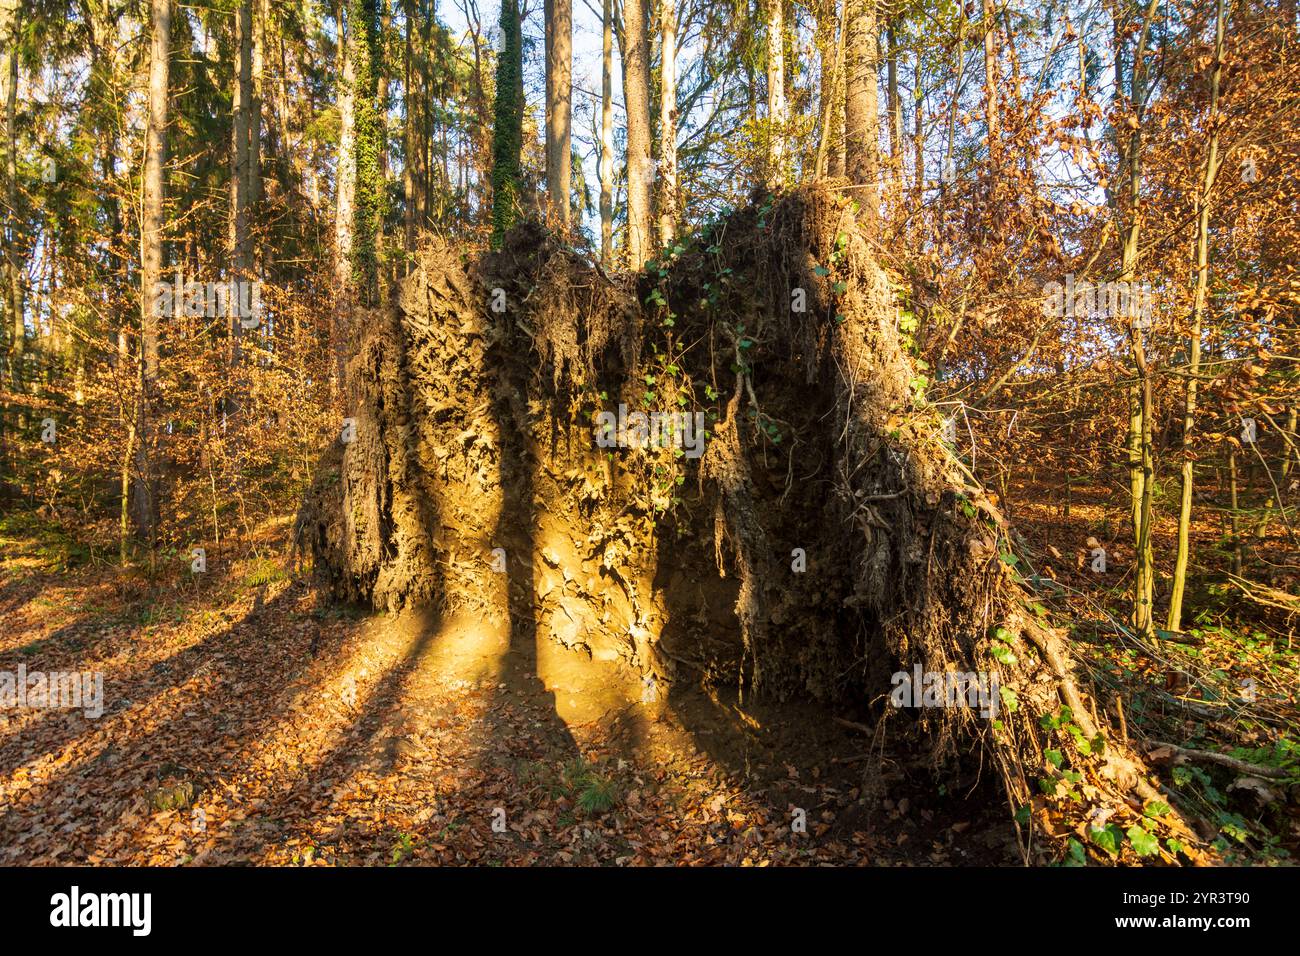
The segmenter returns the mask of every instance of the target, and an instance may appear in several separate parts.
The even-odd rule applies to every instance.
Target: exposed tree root
[[[1183,859],[1200,860],[1195,838],[1176,814],[1162,812],[1143,760],[1096,719],[1063,639],[1032,612],[1010,566],[1003,519],[940,439],[940,416],[923,402],[918,374],[903,346],[897,297],[846,201],[827,191],[805,190],[776,201],[763,197],[674,250],[634,286],[612,278],[534,225],[515,231],[500,251],[468,265],[442,246],[425,253],[392,315],[373,323],[349,374],[357,441],[335,446],[300,520],[300,533],[333,593],[387,607],[420,601],[501,603],[505,587],[524,589],[539,633],[596,654],[625,657],[660,691],[688,661],[691,679],[738,682],[744,692],[811,697],[874,713],[877,737],[886,729],[927,747],[936,773],[991,764],[1020,826],[1027,859],[1055,855],[1071,833],[1087,844],[1091,827],[1134,825],[1161,838],[1159,857],[1174,863],[1166,836],[1184,844]],[[602,412],[703,412],[710,436],[698,460],[678,446],[600,448]],[[997,675],[992,706],[887,707],[896,673]],[[496,547],[506,553],[505,574],[492,566]],[[643,438],[636,421],[622,438]]]

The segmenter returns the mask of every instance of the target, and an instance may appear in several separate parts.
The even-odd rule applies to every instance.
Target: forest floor
[[[77,710],[0,710],[0,863],[57,864],[734,864],[966,865],[1019,863],[1009,811],[986,785],[952,793],[932,777],[922,757],[876,741],[825,708],[807,704],[737,704],[734,697],[676,685],[665,696],[622,665],[535,639],[520,606],[441,620],[429,611],[384,615],[324,604],[284,559],[289,522],[269,522],[234,555],[209,550],[207,574],[191,574],[184,555],[172,555],[155,574],[87,558],[82,545],[47,523],[11,514],[0,526],[0,671],[102,671],[104,711],[96,720]],[[1203,617],[1186,644],[1173,642],[1154,659],[1106,635],[1104,604],[1124,590],[1121,575],[1101,586],[1074,555],[1098,520],[1082,502],[1065,528],[1051,509],[1027,505],[1019,516],[1021,530],[1038,554],[1062,553],[1050,573],[1070,588],[1052,606],[1075,615],[1075,639],[1092,677],[1124,695],[1129,732],[1223,751],[1296,773],[1295,668],[1288,634]],[[1201,834],[1231,860],[1281,863],[1295,851],[1300,823],[1281,783],[1248,782],[1190,765],[1171,769],[1211,828]],[[1265,705],[1208,717],[1180,709],[1179,700],[1205,700],[1210,679],[1234,685],[1244,673],[1259,681]]]
[[[595,660],[550,642],[520,641],[507,613],[437,620],[429,611],[377,616],[318,604],[311,590],[268,556],[232,562],[209,551],[206,575],[169,574],[170,584],[109,566],[63,569],[60,540],[10,524],[0,538],[1,669],[103,671],[105,712],[96,720],[75,711],[0,712],[0,864],[382,864],[996,864],[1019,860],[1007,811],[975,796],[944,796],[919,759],[888,753],[880,785],[863,789],[871,740],[818,707],[795,704],[739,707],[722,696],[681,688],[663,699],[620,662]],[[281,554],[287,527],[264,527],[257,543],[264,554]]]

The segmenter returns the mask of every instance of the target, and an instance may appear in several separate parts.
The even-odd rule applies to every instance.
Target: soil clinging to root
[[[1165,861],[1200,861],[1196,839],[1175,813],[1149,813],[1161,801],[1149,774],[1076,682],[1068,644],[1030,605],[1012,566],[1004,519],[942,439],[941,414],[921,398],[917,371],[906,352],[895,283],[879,264],[852,204],[831,190],[806,189],[776,199],[766,195],[678,244],[637,276],[612,276],[535,223],[517,228],[498,251],[468,262],[454,248],[436,244],[422,253],[390,311],[362,318],[360,350],[347,370],[355,440],[333,444],[299,520],[299,543],[313,554],[318,575],[335,596],[387,609],[430,604],[444,613],[509,611],[513,628],[635,668],[650,696],[684,683],[738,686],[741,699],[813,699],[850,711],[874,732],[873,749],[924,746],[937,775],[961,782],[995,781],[1016,819],[1026,860],[1059,853],[1064,840],[1095,828],[1141,824],[1160,838]],[[996,675],[991,706],[890,706],[898,673]]]

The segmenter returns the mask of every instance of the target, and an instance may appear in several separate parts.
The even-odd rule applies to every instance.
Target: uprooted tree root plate
[[[1029,603],[1008,563],[1004,520],[942,441],[940,415],[915,397],[917,374],[900,339],[897,298],[848,202],[829,190],[803,190],[776,200],[766,196],[674,247],[637,277],[613,277],[535,224],[516,228],[500,250],[468,263],[446,245],[425,250],[390,311],[357,320],[360,347],[348,370],[351,441],[334,443],[299,520],[299,543],[314,554],[317,573],[335,596],[393,609],[412,604],[510,615],[539,636],[638,668],[651,694],[676,681],[727,682],[744,696],[805,697],[853,708],[871,718],[875,745],[926,747],[938,776],[964,768],[999,780],[1028,861],[1060,857],[1072,836],[1099,858],[1202,862],[1195,835],[1163,803],[1143,763],[1110,729],[1075,679],[1068,645]],[[924,675],[970,674],[988,679],[983,706],[889,706],[898,678],[919,666]],[[954,679],[939,693],[928,679],[913,704],[943,704]]]

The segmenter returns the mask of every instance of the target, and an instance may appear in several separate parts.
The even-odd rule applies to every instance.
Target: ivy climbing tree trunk
[[[23,386],[22,370],[26,340],[21,279],[21,260],[17,211],[17,179],[15,122],[18,75],[18,38],[20,22],[17,0],[0,0],[0,106],[4,111],[3,151],[6,205],[3,226],[4,303],[11,333],[9,360],[11,385],[15,393],[21,393]]]
[[[497,62],[492,151],[492,242],[494,247],[499,247],[505,232],[517,218],[520,189],[523,109],[522,94],[522,33],[518,0],[502,0],[500,17],[501,47]]]
[[[676,77],[676,33],[677,29],[675,0],[661,0],[660,13],[660,30],[662,47],[659,120],[659,139],[660,147],[657,182],[658,188],[657,206],[660,244],[665,246],[671,243],[675,234],[678,217],[678,205]]]
[[[347,39],[351,26],[347,23],[344,0],[335,0],[337,101],[340,126],[338,154],[336,165],[334,271],[336,294],[341,305],[350,302],[352,295],[351,270],[356,179],[354,72]],[[346,309],[336,309],[330,327],[332,361],[331,395],[341,393],[346,363]]]
[[[417,68],[414,62],[415,48],[415,0],[402,0],[404,23],[403,90],[404,113],[403,138],[403,251],[408,258],[407,269],[402,270],[404,274],[409,268],[409,258],[415,247],[416,196],[415,191],[416,146],[419,141],[416,128],[420,113],[418,104],[414,95],[413,82]]]
[[[378,0],[352,0],[348,49],[353,67],[356,183],[351,260],[351,274],[358,303],[367,306],[377,305],[380,300],[379,260],[385,196],[381,158],[383,150],[383,116],[378,91],[378,72],[382,67],[382,53],[379,40]]]

